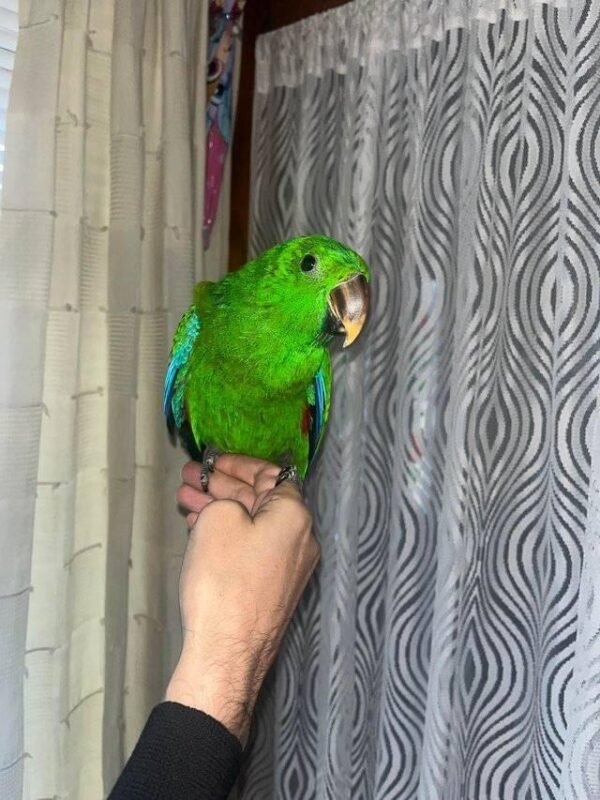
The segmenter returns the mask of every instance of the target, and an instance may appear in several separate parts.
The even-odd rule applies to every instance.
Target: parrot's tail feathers
[[[173,419],[168,417],[167,422],[167,428],[169,439],[172,445],[176,445],[178,436],[178,431]]]
[[[178,430],[180,439],[185,449],[192,460],[199,462],[203,462],[204,445],[198,446],[189,423],[186,419]]]

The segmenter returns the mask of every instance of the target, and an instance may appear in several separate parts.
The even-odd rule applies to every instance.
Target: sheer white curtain
[[[336,360],[332,422],[312,492],[323,548],[322,567],[295,619],[264,701],[244,796],[251,798],[374,798],[384,800],[597,800],[600,796],[600,595],[598,491],[600,464],[597,399],[600,364],[600,176],[598,165],[600,110],[600,5],[597,1],[560,3],[486,0],[360,0],[258,40],[253,161],[253,250],[302,232],[327,232],[356,247],[372,263],[374,303],[364,342]]]
[[[162,378],[171,334],[198,278],[218,275],[224,267],[227,196],[222,203],[222,226],[213,235],[220,259],[205,258],[201,248],[204,151],[206,21],[208,3],[177,0],[24,0],[20,4],[20,34],[9,110],[3,208],[1,217],[0,374],[0,797],[4,800],[47,797],[100,799],[114,780],[152,704],[160,699],[166,671],[178,645],[176,584],[185,534],[173,501],[182,455],[167,444],[160,408]]]

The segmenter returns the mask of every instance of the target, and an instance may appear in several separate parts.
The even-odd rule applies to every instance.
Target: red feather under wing
[[[310,406],[307,406],[304,411],[302,418],[301,425],[302,434],[305,436],[308,436],[311,428],[312,420],[312,416]]]

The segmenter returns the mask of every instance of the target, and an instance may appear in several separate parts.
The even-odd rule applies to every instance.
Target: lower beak
[[[352,344],[357,338],[365,324],[367,317],[369,302],[369,288],[366,278],[361,273],[335,287],[330,293],[328,300],[329,311],[327,328],[329,333],[345,333],[344,348]]]

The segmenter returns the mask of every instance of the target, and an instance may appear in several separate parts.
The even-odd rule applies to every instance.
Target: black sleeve
[[[217,800],[226,798],[240,771],[242,749],[239,740],[220,723],[201,711],[172,702],[163,702],[154,708],[131,756],[107,800]]]

